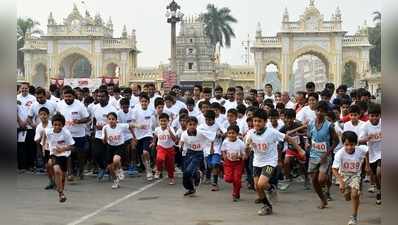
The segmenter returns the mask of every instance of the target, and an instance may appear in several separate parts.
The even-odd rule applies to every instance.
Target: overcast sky
[[[170,0],[84,0],[85,4],[80,0],[17,0],[17,12],[19,17],[30,17],[41,24],[40,28],[45,32],[50,10],[58,24],[72,11],[74,1],[82,15],[87,8],[93,17],[98,11],[106,22],[111,16],[114,26],[114,36],[119,37],[125,23],[130,34],[132,29],[136,29],[137,41],[138,48],[142,51],[138,58],[138,66],[155,66],[161,63],[167,63],[170,53],[170,25],[166,23],[165,14],[165,9]],[[222,51],[221,60],[230,64],[244,64],[244,52],[241,42],[247,40],[248,34],[252,40],[256,30],[257,22],[260,22],[263,30],[263,35],[274,36],[280,29],[283,11],[287,7],[290,19],[296,21],[304,10],[311,0],[185,0],[176,0],[185,15],[197,15],[204,11],[208,3],[212,3],[219,7],[230,7],[232,15],[239,21],[233,27],[237,36],[232,41],[232,47]],[[355,32],[358,26],[363,24],[365,19],[372,26],[373,11],[381,11],[381,0],[316,0],[315,5],[324,16],[325,20],[329,20],[338,5],[342,11],[343,29],[351,34]]]

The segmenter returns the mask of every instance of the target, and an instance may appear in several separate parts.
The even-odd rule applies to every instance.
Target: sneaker
[[[55,187],[55,183],[54,182],[50,182],[45,188],[45,190],[48,190],[56,188]]]
[[[233,202],[236,202],[240,200],[240,196],[233,196]]]
[[[112,187],[112,189],[115,189],[120,188],[120,181],[118,178],[114,180]]]
[[[286,183],[281,183],[279,187],[280,192],[281,191],[285,191],[289,188],[290,184],[290,182],[284,182]]]
[[[97,176],[97,180],[100,181],[102,180],[105,174],[105,170],[101,169],[99,169]]]
[[[126,179],[125,178],[124,172],[122,168],[118,170],[118,174],[117,174],[119,179],[122,180]]]
[[[219,191],[219,186],[216,184],[212,184],[211,192],[212,191]]]
[[[381,205],[381,195],[379,192],[376,196],[376,203],[377,205]]]
[[[152,181],[153,180],[153,176],[152,172],[148,172],[146,176],[146,177],[148,181]]]
[[[158,172],[156,172],[154,176],[154,179],[159,179],[160,177],[160,173]]]
[[[299,176],[293,180],[298,183],[302,183],[306,181],[305,180],[302,176]]]
[[[365,176],[365,179],[364,177],[363,182],[368,183],[370,182],[369,176]]]
[[[371,185],[368,190],[369,193],[375,193],[376,189],[375,185]]]
[[[69,182],[73,182],[74,181],[74,177],[71,175],[70,174],[67,178],[68,183]]]
[[[64,203],[67,199],[64,194],[63,192],[59,192],[59,202]]]
[[[357,223],[357,217],[351,216],[349,222],[348,220],[348,225],[356,225]]]
[[[261,216],[268,215],[272,214],[272,207],[270,207],[265,205],[256,213]]]
[[[175,185],[176,183],[175,178],[170,178],[169,183],[169,185]]]
[[[260,199],[255,199],[254,203],[257,204],[263,203],[262,202],[262,200]]]
[[[196,191],[194,190],[189,190],[183,194],[185,195],[183,196],[193,196],[191,195],[195,194]]]

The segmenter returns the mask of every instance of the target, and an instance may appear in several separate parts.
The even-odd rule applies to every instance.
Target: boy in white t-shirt
[[[121,167],[121,160],[125,150],[125,135],[129,130],[135,126],[131,123],[117,123],[117,115],[114,111],[107,114],[107,123],[102,129],[102,135],[101,140],[102,138],[104,144],[106,144],[106,157],[107,169],[112,177],[113,181],[112,189],[116,189],[120,187],[120,180],[124,180],[124,175],[123,171]]]
[[[215,123],[215,111],[209,110],[204,114],[205,118],[205,123],[200,125],[199,124],[199,129],[206,130],[215,133],[216,137],[214,141],[206,142],[205,145],[204,152],[206,168],[206,182],[209,183],[211,178],[213,178],[211,191],[218,191],[219,189],[218,183],[219,169],[221,162],[221,154],[220,149],[222,142],[222,137],[224,133],[218,123]]]
[[[303,155],[305,154],[301,147],[290,137],[272,128],[266,128],[267,114],[264,110],[258,109],[253,116],[253,120],[254,132],[249,132],[246,142],[246,148],[250,149],[254,151],[253,166],[253,172],[255,188],[259,199],[264,205],[258,212],[259,215],[267,215],[272,214],[272,206],[266,196],[264,191],[268,189],[270,185],[269,182],[275,172],[275,168],[278,163],[278,153],[277,146],[278,142],[285,141],[291,144]]]
[[[227,128],[227,138],[223,142],[221,148],[222,157],[224,161],[224,178],[225,182],[233,184],[233,188],[232,195],[234,202],[240,200],[241,179],[243,171],[244,165],[244,160],[246,159],[245,146],[244,142],[240,139],[237,138],[239,133],[239,127],[236,125],[232,125]]]
[[[368,112],[369,120],[364,125],[361,131],[360,139],[359,143],[367,144],[369,148],[369,158],[370,168],[372,173],[375,177],[375,181],[377,190],[376,199],[376,204],[381,205],[381,160],[382,156],[381,147],[382,136],[381,125],[381,108],[379,104],[373,103],[369,105]]]
[[[54,173],[52,160],[50,158],[50,152],[48,142],[45,137],[45,130],[51,128],[51,121],[48,120],[50,112],[49,111],[46,107],[43,107],[39,109],[38,114],[41,122],[36,126],[34,141],[38,144],[42,151],[42,153],[44,157],[45,168],[46,168],[49,181],[49,183],[45,188],[45,190],[53,189],[55,188]]]
[[[157,167],[155,175],[155,179],[159,179],[161,174],[163,170],[163,165],[165,164],[166,169],[168,173],[169,182],[170,186],[175,184],[174,170],[175,168],[174,164],[175,160],[175,153],[174,146],[177,140],[174,131],[170,128],[169,123],[169,114],[163,113],[159,115],[159,126],[155,129],[154,133],[154,137],[152,145],[156,147],[156,167]]]
[[[189,117],[187,121],[187,130],[182,133],[180,143],[181,148],[187,147],[187,153],[185,159],[185,166],[183,174],[183,186],[188,191],[184,193],[184,196],[190,196],[196,193],[195,185],[197,188],[200,183],[201,175],[198,169],[202,161],[203,163],[203,153],[205,145],[203,144],[209,141],[214,141],[216,133],[200,129],[197,129],[198,122],[197,118],[193,117]]]
[[[353,225],[357,224],[357,217],[359,205],[360,192],[361,188],[361,172],[362,164],[365,158],[367,163],[368,153],[368,148],[365,146],[356,146],[358,142],[358,136],[352,131],[345,131],[342,136],[342,140],[344,147],[339,150],[336,154],[333,163],[332,167],[333,173],[338,179],[340,192],[344,194],[346,200],[348,201],[352,200],[352,215],[347,225]]]
[[[49,144],[50,156],[52,158],[54,173],[55,182],[59,196],[59,201],[62,203],[66,201],[66,198],[64,194],[65,180],[65,176],[67,169],[67,164],[69,155],[70,156],[74,143],[72,136],[68,130],[64,128],[65,124],[65,118],[61,114],[57,114],[52,117],[52,128],[46,129],[46,138],[44,142],[48,141]]]
[[[351,131],[355,132],[358,137],[360,135],[360,131],[362,130],[365,123],[359,119],[360,115],[360,109],[358,105],[351,105],[349,109],[350,121],[346,122],[344,125],[343,131]]]

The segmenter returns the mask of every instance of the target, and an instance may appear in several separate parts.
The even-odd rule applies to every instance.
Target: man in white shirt
[[[210,99],[210,103],[217,102],[221,105],[224,105],[225,101],[225,99],[223,97],[223,88],[221,86],[217,86],[214,90],[214,97]]]
[[[286,92],[282,92],[281,96],[281,100],[283,104],[284,104],[286,109],[295,109],[295,105],[290,99],[289,93],[285,91]]]
[[[71,134],[74,140],[74,148],[71,153],[72,157],[68,161],[68,180],[73,180],[72,161],[77,159],[79,163],[79,168],[78,175],[82,181],[84,177],[84,166],[86,162],[86,158],[88,147],[88,141],[85,134],[86,134],[85,125],[90,121],[90,117],[88,112],[84,104],[79,101],[75,100],[75,94],[74,90],[70,89],[63,90],[63,95],[64,99],[59,102],[57,111],[62,114],[65,118],[65,127]]]
[[[141,92],[141,86],[135,83],[132,83],[130,87],[132,91],[132,94],[130,100],[130,108],[132,109],[136,108],[134,107],[139,104],[139,96]]]
[[[36,144],[34,141],[35,132],[32,128],[28,123],[28,113],[31,107],[36,100],[34,96],[28,93],[29,89],[29,83],[22,83],[20,87],[20,94],[17,95],[17,101],[20,106],[18,110],[18,115],[17,120],[20,129],[26,129],[25,139],[24,143],[20,145],[22,154],[23,154],[22,158],[25,159],[21,166],[22,169],[33,169],[35,165],[36,148]]]
[[[301,122],[307,124],[312,121],[316,119],[316,116],[315,109],[318,102],[319,97],[317,93],[310,93],[308,96],[308,105],[303,107],[300,111],[299,110],[296,116],[296,119]]]
[[[225,107],[225,111],[227,112],[228,110],[232,108],[236,108],[237,107],[237,103],[235,99],[235,95],[236,91],[234,87],[229,87],[227,90],[227,99],[224,104],[223,106]]]
[[[267,99],[273,99],[271,100],[275,101],[275,96],[273,94],[273,89],[272,84],[268,83],[266,85],[265,83],[264,90],[264,94],[265,92],[264,99],[264,100]]]
[[[43,88],[38,87],[35,91],[36,97],[36,101],[33,103],[28,112],[28,122],[34,129],[40,121],[38,113],[40,109],[40,108],[45,107],[49,110],[49,117],[51,118],[55,113],[56,109],[56,105],[52,102],[48,100],[47,101],[46,92]]]

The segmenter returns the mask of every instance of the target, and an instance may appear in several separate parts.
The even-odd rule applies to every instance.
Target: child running
[[[267,215],[272,214],[272,206],[264,192],[270,187],[269,181],[275,172],[275,168],[278,163],[278,153],[277,146],[278,142],[285,141],[291,144],[303,155],[305,154],[301,147],[290,137],[270,127],[266,128],[267,114],[264,110],[258,109],[253,116],[253,121],[254,131],[249,133],[249,135],[247,139],[246,148],[254,150],[253,167],[253,172],[255,188],[259,199],[264,205],[258,212],[259,215]]]
[[[352,215],[347,225],[356,225],[358,220],[358,210],[360,201],[361,179],[361,171],[363,160],[368,158],[368,149],[365,145],[360,146],[356,146],[358,142],[358,136],[352,131],[345,131],[342,136],[342,140],[344,147],[337,152],[332,166],[333,173],[337,178],[339,182],[339,188],[340,192],[344,194],[346,201],[352,200]]]
[[[245,149],[245,145],[242,140],[237,138],[239,134],[239,127],[236,125],[232,125],[227,128],[227,138],[223,142],[221,148],[222,157],[224,161],[224,178],[225,182],[233,184],[233,190],[232,195],[234,203],[240,199],[241,180],[244,164],[246,158]]]
[[[64,194],[65,180],[65,176],[67,169],[67,164],[69,155],[70,156],[74,143],[72,136],[68,130],[64,128],[65,124],[65,118],[60,114],[56,114],[51,118],[52,124],[52,128],[46,129],[46,137],[49,144],[50,153],[50,157],[52,158],[54,173],[55,182],[59,196],[59,202],[64,203],[67,199]]]
[[[195,117],[189,117],[187,121],[187,130],[182,133],[180,142],[180,146],[183,150],[186,145],[187,151],[185,158],[183,177],[183,187],[187,190],[183,196],[190,196],[196,193],[195,185],[197,188],[200,183],[200,174],[198,170],[201,162],[203,162],[204,155],[203,153],[204,147],[204,143],[208,141],[214,141],[216,133],[206,131],[201,129],[197,129],[198,121]]]
[[[177,140],[174,131],[170,128],[169,123],[169,115],[165,113],[159,114],[159,124],[160,126],[155,129],[154,133],[154,137],[152,145],[156,147],[156,164],[157,170],[154,177],[155,179],[159,179],[161,174],[163,170],[163,165],[165,164],[168,174],[169,182],[170,186],[175,184],[174,170],[175,154],[174,146]]]

